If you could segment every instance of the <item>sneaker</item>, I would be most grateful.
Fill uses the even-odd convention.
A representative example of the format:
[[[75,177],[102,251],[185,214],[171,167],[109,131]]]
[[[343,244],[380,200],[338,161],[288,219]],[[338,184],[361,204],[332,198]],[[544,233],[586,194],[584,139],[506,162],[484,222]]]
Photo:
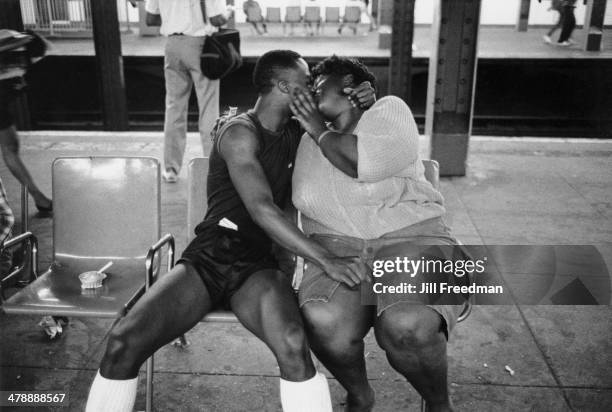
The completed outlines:
[[[566,47],[572,46],[570,45],[572,44],[568,41],[563,41],[565,42],[561,42],[557,43],[557,46]]]
[[[543,38],[544,42],[548,44],[551,44],[552,43],[552,39],[548,35],[544,35]]]
[[[167,183],[175,183],[178,181],[178,177],[176,172],[172,169],[169,169],[162,172],[162,176],[163,180]]]

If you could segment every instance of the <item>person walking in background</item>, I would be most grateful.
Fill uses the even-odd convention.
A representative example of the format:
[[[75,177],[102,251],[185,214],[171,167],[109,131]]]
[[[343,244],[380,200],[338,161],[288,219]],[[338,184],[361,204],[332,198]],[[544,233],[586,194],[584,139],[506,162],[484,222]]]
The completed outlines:
[[[258,2],[253,0],[248,0],[243,3],[243,11],[246,16],[246,21],[251,24],[252,24],[256,31],[260,35],[267,34],[267,27],[265,21],[263,17],[261,8]],[[261,24],[263,28],[263,33],[259,28],[257,23]]]
[[[40,217],[50,217],[52,210],[52,202],[37,186],[19,155],[20,143],[14,120],[9,110],[9,106],[18,98],[24,95],[26,84],[24,78],[28,66],[37,59],[43,57],[48,44],[39,36],[32,33],[21,33],[5,29],[0,31],[0,147],[4,161],[12,174],[28,191],[33,198]],[[25,52],[18,50],[25,47]]]
[[[204,7],[199,1],[186,3],[169,0],[146,0],[147,25],[152,26],[161,25],[160,33],[168,37],[164,53],[164,69],[166,93],[166,103],[164,127],[164,168],[162,175],[164,181],[171,183],[176,182],[182,166],[186,143],[188,107],[191,90],[195,86],[199,112],[198,126],[203,146],[209,139],[210,133],[219,114],[219,80],[208,79],[202,72],[200,65],[200,55],[206,36],[225,23],[233,10],[227,7],[225,0],[207,0]]]
[[[563,1],[561,0],[551,0],[551,4],[548,11],[552,10],[558,13],[557,21],[553,27],[543,37],[545,43],[549,44],[553,43],[551,37],[553,36],[554,32],[561,28],[563,19],[563,9],[562,5]],[[541,2],[541,0],[538,1]]]
[[[575,6],[576,0],[562,0],[562,24],[561,33],[557,43],[558,46],[562,46],[567,47],[572,44],[571,36],[576,25],[576,21],[574,13]]]

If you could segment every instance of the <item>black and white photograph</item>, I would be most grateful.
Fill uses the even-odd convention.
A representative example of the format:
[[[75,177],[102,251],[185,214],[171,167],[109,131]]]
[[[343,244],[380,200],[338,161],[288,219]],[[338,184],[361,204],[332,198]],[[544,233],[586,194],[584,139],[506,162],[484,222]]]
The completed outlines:
[[[0,407],[0,411],[153,412],[461,412],[612,412],[612,0],[0,0]]]

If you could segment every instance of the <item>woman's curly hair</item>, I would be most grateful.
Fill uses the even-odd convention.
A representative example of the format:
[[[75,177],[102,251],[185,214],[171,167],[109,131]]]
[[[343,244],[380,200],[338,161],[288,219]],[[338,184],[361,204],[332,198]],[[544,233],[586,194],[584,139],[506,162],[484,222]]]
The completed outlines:
[[[373,89],[376,89],[376,78],[370,70],[360,61],[354,58],[340,57],[334,55],[325,59],[314,67],[311,72],[313,79],[321,75],[333,75],[344,76],[349,74],[353,75],[354,85],[358,85],[365,81],[369,81]]]

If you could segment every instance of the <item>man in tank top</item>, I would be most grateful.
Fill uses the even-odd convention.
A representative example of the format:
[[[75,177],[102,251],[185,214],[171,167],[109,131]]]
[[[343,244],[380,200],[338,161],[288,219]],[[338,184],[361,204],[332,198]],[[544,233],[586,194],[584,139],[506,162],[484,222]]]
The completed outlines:
[[[293,92],[309,87],[310,75],[307,63],[297,53],[286,50],[276,50],[264,54],[258,61],[254,70],[253,81],[259,96],[253,109],[228,121],[217,130],[211,155],[207,185],[208,209],[205,218],[196,228],[196,235],[172,270],[160,278],[111,332],[105,353],[88,398],[87,411],[129,411],[133,406],[136,394],[138,371],[143,362],[158,349],[192,328],[209,312],[217,307],[226,307],[232,310],[243,325],[263,341],[271,349],[279,364],[281,401],[284,411],[331,411],[331,401],[326,376],[317,372],[312,362],[295,296],[289,278],[279,270],[279,266],[272,253],[272,244],[276,243],[314,263],[336,280],[357,283],[366,279],[366,268],[360,259],[352,257],[340,258],[306,237],[281,210],[290,196],[290,183],[298,144],[303,132],[297,122],[291,119],[290,103]],[[374,92],[368,82],[352,91],[352,102],[369,106],[374,102]]]

